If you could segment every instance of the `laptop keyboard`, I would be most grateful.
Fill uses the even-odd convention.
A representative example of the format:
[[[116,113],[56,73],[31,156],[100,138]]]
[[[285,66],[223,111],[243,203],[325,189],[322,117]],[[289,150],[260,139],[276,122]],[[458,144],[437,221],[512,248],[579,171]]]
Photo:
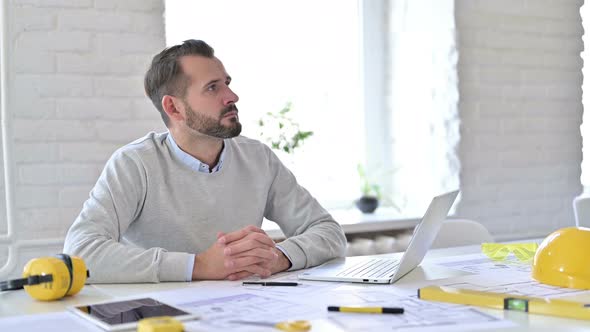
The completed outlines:
[[[337,275],[340,277],[365,278],[378,278],[391,276],[397,268],[399,264],[399,260],[388,258],[390,259],[370,259],[370,260],[361,262],[343,270]]]

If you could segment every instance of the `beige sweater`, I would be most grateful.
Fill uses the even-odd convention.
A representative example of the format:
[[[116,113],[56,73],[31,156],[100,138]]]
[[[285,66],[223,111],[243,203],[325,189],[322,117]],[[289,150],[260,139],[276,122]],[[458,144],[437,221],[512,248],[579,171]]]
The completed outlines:
[[[217,173],[195,173],[175,157],[166,133],[150,133],[144,137],[121,148],[111,157],[77,218],[69,230],[65,241],[64,252],[82,257],[91,271],[90,283],[185,281],[190,254],[203,252],[214,243],[218,231],[231,232],[249,225],[260,226],[264,217],[277,223],[288,239],[280,244],[292,261],[293,270],[317,265],[329,259],[344,256],[346,241],[342,229],[309,193],[297,183],[293,175],[267,146],[257,141],[242,137],[225,140],[226,152],[223,168]]]

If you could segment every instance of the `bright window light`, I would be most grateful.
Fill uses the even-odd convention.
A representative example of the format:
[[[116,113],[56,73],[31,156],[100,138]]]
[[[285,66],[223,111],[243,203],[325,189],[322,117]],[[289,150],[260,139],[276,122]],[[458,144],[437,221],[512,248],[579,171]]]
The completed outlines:
[[[201,39],[210,44],[232,78],[232,88],[240,97],[238,104],[244,136],[260,139],[258,121],[265,113],[279,111],[288,102],[292,103],[292,116],[299,124],[302,130],[310,130],[315,133],[292,155],[276,152],[298,179],[326,208],[348,208],[360,194],[356,168],[358,163],[364,162],[365,131],[362,104],[360,33],[360,12],[357,0],[288,1],[266,0],[234,1],[226,0],[208,1],[196,0],[192,1],[166,0],[166,39],[169,46],[187,39]]]

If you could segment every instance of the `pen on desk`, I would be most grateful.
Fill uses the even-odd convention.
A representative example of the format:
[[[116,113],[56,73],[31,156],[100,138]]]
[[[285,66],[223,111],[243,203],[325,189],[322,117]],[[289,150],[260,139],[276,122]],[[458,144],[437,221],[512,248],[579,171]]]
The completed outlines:
[[[242,285],[251,285],[270,286],[296,286],[299,284],[296,282],[243,282]]]
[[[328,306],[328,311],[337,312],[363,313],[367,313],[390,314],[404,314],[404,308],[396,307],[350,307],[332,306]]]

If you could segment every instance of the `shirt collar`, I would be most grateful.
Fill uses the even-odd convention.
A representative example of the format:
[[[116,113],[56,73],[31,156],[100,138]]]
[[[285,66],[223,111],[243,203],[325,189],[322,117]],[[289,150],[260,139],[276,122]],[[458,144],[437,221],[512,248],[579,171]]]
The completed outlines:
[[[218,163],[212,168],[211,172],[209,170],[209,166],[181,149],[180,148],[175,141],[170,131],[167,136],[173,151],[174,155],[185,165],[194,171],[199,172],[207,173],[213,173],[217,172],[221,170],[223,164],[226,151],[225,142],[224,141],[222,150],[219,159]]]

